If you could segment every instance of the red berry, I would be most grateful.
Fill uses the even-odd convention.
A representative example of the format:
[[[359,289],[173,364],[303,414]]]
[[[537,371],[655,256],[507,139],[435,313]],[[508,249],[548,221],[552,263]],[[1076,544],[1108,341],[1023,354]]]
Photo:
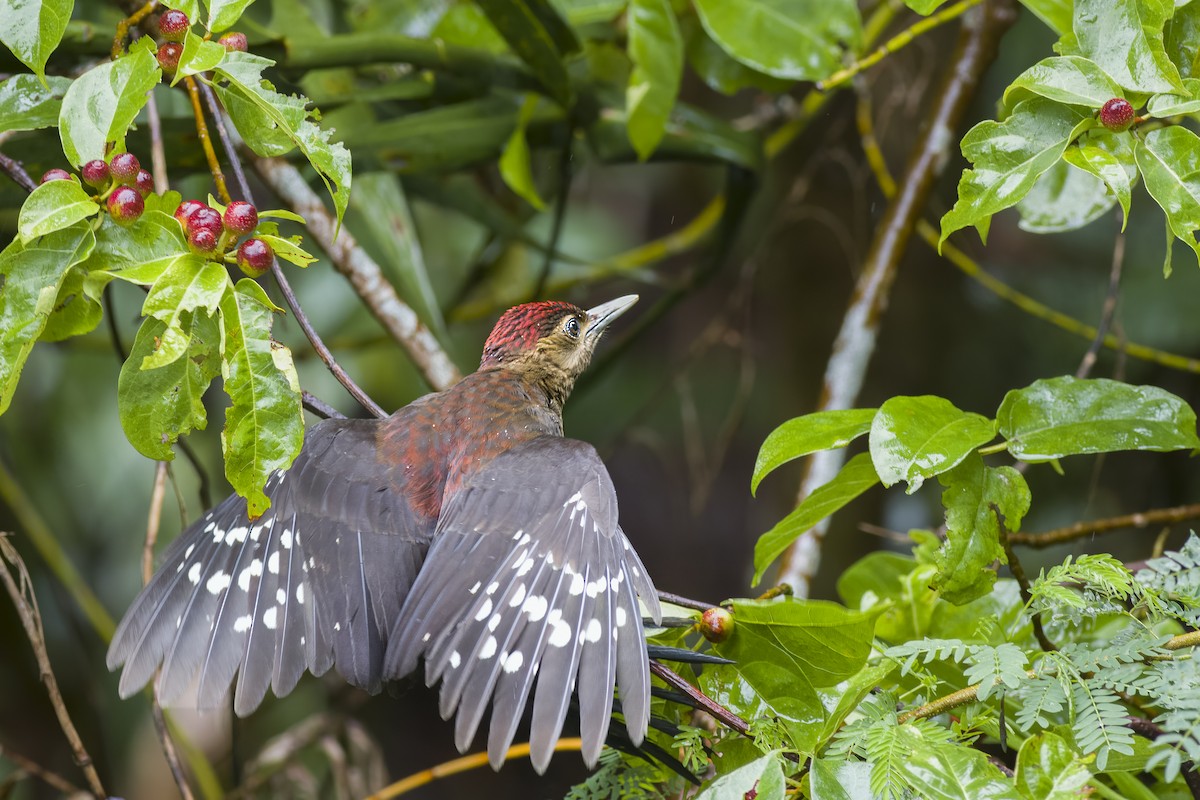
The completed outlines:
[[[108,164],[104,160],[97,159],[88,162],[83,166],[81,172],[83,181],[94,188],[99,189],[105,188],[108,184],[110,180],[110,172]]]
[[[144,210],[144,202],[142,197],[134,188],[122,186],[114,190],[107,200],[107,206],[110,214],[114,221],[123,225],[130,225],[141,216]]]
[[[1122,98],[1112,98],[1104,104],[1099,113],[1099,118],[1102,125],[1111,131],[1120,132],[1127,130],[1133,122],[1135,113],[1132,105],[1126,100]]]
[[[699,626],[701,634],[710,642],[718,643],[726,641],[732,633],[734,625],[733,615],[726,609],[719,607],[713,607],[704,611]]]
[[[225,228],[239,237],[249,233],[258,225],[258,215],[255,207],[247,201],[232,201],[226,208],[223,218]]]
[[[174,217],[181,223],[179,224],[186,226],[188,218],[196,211],[207,206],[203,202],[196,200],[186,200],[181,203],[174,213]]]
[[[169,9],[159,17],[159,30],[164,40],[171,42],[182,42],[190,25],[190,21],[185,13],[179,10]]]
[[[238,265],[244,273],[253,278],[261,277],[270,267],[274,253],[268,244],[258,238],[251,238],[242,243],[237,252],[237,261]]]
[[[114,155],[110,160],[109,164],[111,173],[114,179],[120,184],[129,186],[133,185],[136,180],[138,172],[141,168],[138,159],[132,154],[127,152]]]
[[[219,38],[218,43],[224,47],[228,51],[235,51],[246,52],[248,49],[248,43],[247,38],[244,33],[236,32],[229,32]]]
[[[134,186],[143,197],[145,197],[154,192],[154,180],[152,174],[148,171],[140,168],[135,179]]]
[[[204,206],[187,215],[185,226],[188,233],[203,230],[210,232],[215,240],[222,232],[223,228],[220,214],[208,206]]]
[[[73,178],[72,174],[63,169],[56,168],[48,170],[44,173],[41,179],[41,183],[45,183],[56,180],[72,180]]]
[[[190,230],[188,234],[188,242],[190,247],[194,250],[200,253],[210,253],[215,249],[218,240],[216,235],[209,229],[204,228]]]
[[[160,46],[157,51],[156,56],[162,70],[167,76],[174,76],[177,70],[182,52],[182,45],[175,42],[167,42]]]

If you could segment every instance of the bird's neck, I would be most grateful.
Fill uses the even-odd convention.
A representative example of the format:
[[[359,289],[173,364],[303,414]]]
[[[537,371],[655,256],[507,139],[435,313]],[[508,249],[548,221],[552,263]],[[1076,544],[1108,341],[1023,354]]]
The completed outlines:
[[[564,405],[574,386],[575,376],[567,372],[555,363],[537,359],[528,359],[505,364],[494,369],[498,372],[522,385],[537,404],[544,405],[561,420]]]

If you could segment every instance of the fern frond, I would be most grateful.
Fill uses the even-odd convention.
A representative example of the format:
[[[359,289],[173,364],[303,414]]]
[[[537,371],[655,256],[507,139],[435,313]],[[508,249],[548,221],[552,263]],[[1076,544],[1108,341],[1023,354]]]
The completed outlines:
[[[1114,691],[1088,680],[1084,680],[1073,684],[1071,698],[1074,715],[1072,726],[1077,745],[1084,754],[1095,753],[1098,770],[1104,771],[1110,752],[1133,754],[1133,733],[1126,720],[1127,711]]]
[[[969,649],[968,666],[964,674],[969,683],[978,684],[977,695],[978,701],[985,701],[995,692],[1002,694],[1006,689],[1015,689],[1026,680],[1025,668],[1028,662],[1026,654],[1010,642],[998,646],[982,645],[972,645]]]

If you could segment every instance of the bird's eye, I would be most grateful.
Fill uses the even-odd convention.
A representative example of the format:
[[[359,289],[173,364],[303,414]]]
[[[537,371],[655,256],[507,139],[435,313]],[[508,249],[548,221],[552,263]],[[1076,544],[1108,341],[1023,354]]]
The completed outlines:
[[[564,326],[564,331],[573,338],[578,338],[580,331],[580,326],[578,318],[573,316],[568,318]]]

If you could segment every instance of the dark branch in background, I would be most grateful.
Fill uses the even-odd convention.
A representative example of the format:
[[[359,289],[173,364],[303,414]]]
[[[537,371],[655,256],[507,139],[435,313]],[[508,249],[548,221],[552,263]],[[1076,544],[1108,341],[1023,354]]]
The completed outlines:
[[[568,204],[573,177],[572,165],[574,129],[569,123],[566,130],[566,139],[560,151],[559,164],[559,183],[551,231],[540,274],[531,299],[535,300],[540,299],[545,291],[557,250]]]
[[[67,711],[55,678],[46,647],[40,612],[32,587],[32,581],[21,557],[9,539],[10,534],[0,532],[0,580],[4,585],[18,614],[37,661],[41,680],[44,684],[60,726],[71,747],[75,762],[82,770],[93,795],[102,800],[108,796],[105,791],[90,757]],[[7,567],[10,563],[15,567],[20,578],[20,587]]]
[[[1076,378],[1084,378],[1089,375],[1098,357],[1099,352],[1103,345],[1114,316],[1118,297],[1123,266],[1125,246],[1125,233],[1119,230],[1115,239],[1108,288],[1102,308],[1100,321],[1097,326],[1096,333],[1075,374]]]
[[[987,0],[978,11],[965,15],[956,48],[946,71],[947,76],[934,99],[928,121],[914,147],[908,165],[876,231],[830,357],[817,410],[845,409],[854,406],[876,343],[879,327],[886,311],[894,278],[936,179],[947,162],[947,150],[984,72],[994,59],[999,40],[1018,16],[1014,0]],[[805,595],[819,561],[820,545],[826,526],[821,525],[804,534],[780,557],[779,580],[795,587],[798,594]],[[797,503],[835,476],[844,458],[844,451],[825,451],[807,459]]]
[[[989,506],[997,521],[999,539],[1006,555],[1009,568],[1019,587],[1022,600],[1028,609],[1031,605],[1032,599],[1030,589],[1030,584],[1022,566],[1014,551],[1005,519],[996,503],[990,503]],[[1048,653],[1058,649],[1048,637],[1043,627],[1039,613],[1030,607],[1030,614],[1033,632],[1041,648]]]
[[[1153,741],[1160,737],[1164,732],[1162,728],[1153,722],[1144,718],[1129,715],[1126,719],[1131,730],[1136,734],[1142,737]],[[1189,760],[1181,764],[1180,772],[1193,798],[1200,800],[1200,773],[1196,769],[1195,763]]]
[[[1200,518],[1200,503],[1152,510],[1098,520],[1078,522],[1068,526],[1041,533],[1013,533],[1008,536],[1011,544],[1039,548],[1043,548],[1072,541],[1093,534],[1128,528],[1143,528],[1153,525],[1162,525],[1175,523],[1190,519]]]
[[[24,169],[21,163],[0,152],[0,170],[2,170],[17,184],[28,192],[31,192],[37,188],[37,184]]]
[[[337,362],[302,310],[294,293],[276,258],[272,257],[271,271],[289,308],[318,356],[333,375],[365,410],[378,418],[388,416],[345,371]],[[253,195],[230,134],[224,123],[223,114],[211,86],[202,85],[200,89],[214,119],[214,126],[224,148],[243,200],[254,203]]]
[[[319,398],[305,390],[301,394],[303,408],[320,417],[327,419],[331,418],[344,419],[345,416]]]
[[[38,778],[67,796],[73,796],[86,793],[86,791],[68,781],[58,774],[15,752],[0,745],[0,757],[12,762],[21,771]],[[9,776],[4,784],[0,784],[0,789],[5,789],[13,776]]]

